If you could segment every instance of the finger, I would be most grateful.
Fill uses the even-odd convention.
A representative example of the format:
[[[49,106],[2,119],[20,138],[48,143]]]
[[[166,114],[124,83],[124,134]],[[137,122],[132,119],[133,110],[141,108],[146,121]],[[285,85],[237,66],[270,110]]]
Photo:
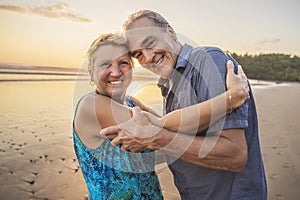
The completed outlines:
[[[144,115],[139,107],[134,107],[133,109],[132,107],[133,117],[133,121],[138,125],[147,125],[149,123],[148,118]]]
[[[132,108],[133,116],[134,117],[140,117],[138,116],[142,115],[141,109],[137,106],[136,106]]]
[[[130,147],[130,151],[134,153],[137,153],[143,151],[143,149],[138,149],[140,148],[136,147],[132,146],[134,147]]]
[[[234,65],[232,61],[230,60],[228,60],[227,63],[227,72],[230,73],[234,73]]]
[[[124,151],[130,151],[130,146],[123,144],[121,146],[121,150]]]
[[[124,136],[117,136],[119,137],[115,137],[111,142],[111,143],[113,146],[117,146],[122,144],[124,139],[126,139],[126,137]]]
[[[146,150],[146,148],[144,147],[140,147],[136,146],[138,147],[133,147],[133,149],[131,151],[135,153],[138,153]]]
[[[241,74],[245,74],[243,70],[241,65],[238,65],[238,74],[240,75]]]
[[[121,129],[116,125],[114,126],[107,127],[101,130],[100,131],[100,136],[107,137],[112,134],[117,134],[119,130],[120,131]]]
[[[133,101],[135,105],[138,105],[140,103],[138,99],[132,96],[129,96],[132,101]]]
[[[240,75],[243,80],[247,80],[248,79],[246,75],[243,70],[241,65],[238,65],[238,75]]]
[[[115,138],[120,134],[117,133],[112,134],[106,135],[106,139],[107,138],[111,140]]]

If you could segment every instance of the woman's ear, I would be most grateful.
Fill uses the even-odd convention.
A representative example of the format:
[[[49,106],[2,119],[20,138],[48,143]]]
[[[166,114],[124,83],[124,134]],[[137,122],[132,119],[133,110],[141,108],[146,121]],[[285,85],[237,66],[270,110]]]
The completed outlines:
[[[90,75],[91,81],[94,82],[94,73],[93,72],[89,67],[88,71]]]

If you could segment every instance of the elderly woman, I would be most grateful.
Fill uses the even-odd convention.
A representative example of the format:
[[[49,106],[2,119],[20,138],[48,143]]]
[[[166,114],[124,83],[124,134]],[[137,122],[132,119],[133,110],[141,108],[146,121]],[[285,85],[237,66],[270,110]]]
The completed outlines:
[[[74,116],[73,126],[74,148],[87,186],[90,199],[135,199],[139,200],[144,199],[163,199],[163,198],[158,178],[154,170],[155,158],[155,152],[145,150],[144,153],[134,153],[127,151],[122,151],[120,146],[113,147],[109,139],[104,137],[99,134],[100,130],[106,127],[128,121],[132,116],[132,107],[138,106],[143,110],[149,112],[148,116],[152,117],[156,116],[156,123],[165,128],[174,130],[178,130],[178,124],[185,123],[180,121],[179,111],[171,113],[159,119],[157,114],[142,104],[137,99],[126,96],[126,91],[132,80],[132,71],[133,65],[126,39],[121,34],[102,34],[91,45],[88,51],[89,71],[91,80],[96,86],[96,90],[82,97],[77,106]],[[220,117],[243,104],[248,97],[248,91],[244,89],[245,79],[244,75],[236,75],[231,71],[227,76],[229,81],[227,85],[230,90],[214,98],[222,100],[224,105],[224,98],[226,101],[226,112],[224,112],[224,107],[216,111]],[[209,126],[212,115],[210,101],[195,105],[195,108],[201,110],[200,116],[190,117],[194,121],[199,118],[199,127],[206,128]],[[229,91],[232,95],[227,95]]]

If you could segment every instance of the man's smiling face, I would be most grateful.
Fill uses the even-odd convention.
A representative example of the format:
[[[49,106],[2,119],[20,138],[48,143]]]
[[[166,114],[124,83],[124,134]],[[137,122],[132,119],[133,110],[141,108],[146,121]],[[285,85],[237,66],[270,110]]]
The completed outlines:
[[[141,65],[145,68],[161,76],[166,78],[170,77],[172,71],[175,67],[179,52],[182,46],[175,40],[176,36],[172,28],[170,27],[165,28],[157,27],[152,21],[145,17],[143,17],[133,22],[128,31],[127,29],[126,35],[129,41],[130,51],[131,49],[131,55],[138,60]]]

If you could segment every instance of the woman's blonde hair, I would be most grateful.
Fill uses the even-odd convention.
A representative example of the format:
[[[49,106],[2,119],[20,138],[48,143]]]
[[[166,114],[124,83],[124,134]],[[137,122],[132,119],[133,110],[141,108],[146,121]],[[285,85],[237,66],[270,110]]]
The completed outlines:
[[[88,69],[91,70],[93,69],[94,65],[94,59],[95,61],[94,53],[100,46],[109,45],[115,46],[118,47],[123,47],[127,49],[128,50],[128,54],[130,57],[130,52],[127,39],[126,38],[123,34],[119,33],[105,33],[107,34],[102,34],[97,38],[93,41],[88,50],[86,54],[88,61]],[[131,63],[132,65],[132,60]]]

